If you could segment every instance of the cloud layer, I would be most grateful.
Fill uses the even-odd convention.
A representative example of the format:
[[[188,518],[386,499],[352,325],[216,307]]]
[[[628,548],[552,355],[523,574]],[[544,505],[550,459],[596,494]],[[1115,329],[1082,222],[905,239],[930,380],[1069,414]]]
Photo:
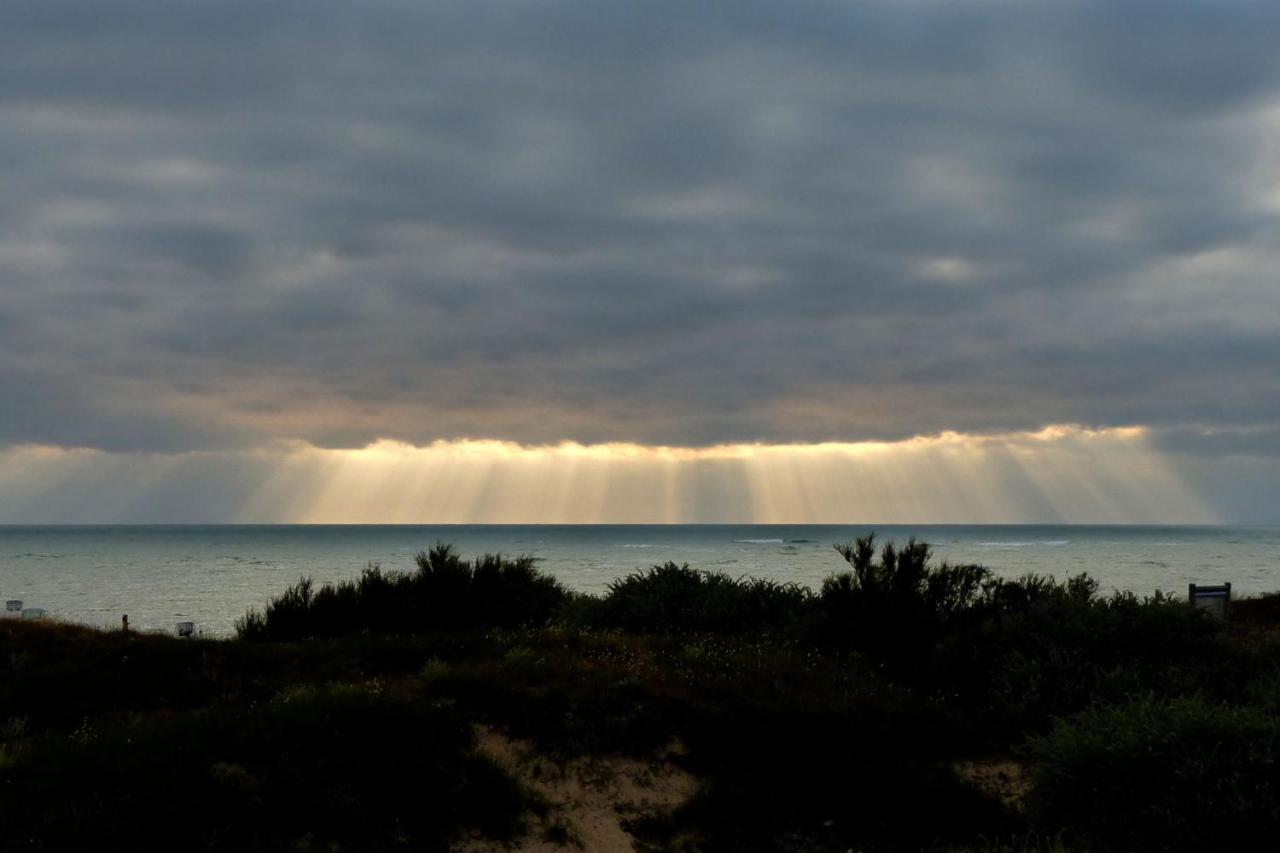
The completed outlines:
[[[1187,456],[1280,454],[1280,50],[1280,7],[1273,3],[806,2],[776,3],[402,2],[79,2],[11,0],[0,16],[0,442],[152,452],[259,448],[280,440],[353,448],[383,438],[420,444],[467,437],[537,443],[618,441],[689,446],[729,443],[893,440],[951,429],[971,433],[1036,430],[1048,423],[1150,426],[1152,440]]]

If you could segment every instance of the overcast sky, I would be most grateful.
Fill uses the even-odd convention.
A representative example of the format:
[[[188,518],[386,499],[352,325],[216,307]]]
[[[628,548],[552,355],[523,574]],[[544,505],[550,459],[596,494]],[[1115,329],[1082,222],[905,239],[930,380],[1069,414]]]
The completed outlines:
[[[1148,427],[1152,444],[1190,471],[1276,471],[1280,445],[1280,7],[1276,2],[689,2],[334,0],[224,2],[4,0],[0,23],[0,448],[40,444],[136,453],[243,452],[290,440],[330,449],[467,437],[540,443],[617,441],[694,447],[732,442],[892,441],[919,435],[1035,431],[1048,424]],[[1228,500],[1246,508],[1276,495],[1259,482]]]

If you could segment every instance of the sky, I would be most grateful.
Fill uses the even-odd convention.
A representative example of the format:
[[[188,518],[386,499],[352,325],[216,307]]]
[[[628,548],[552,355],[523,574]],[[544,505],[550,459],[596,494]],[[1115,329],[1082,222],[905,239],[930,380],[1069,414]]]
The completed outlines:
[[[899,521],[1280,522],[1280,5],[1273,2],[932,2],[707,2],[223,0],[8,0],[0,6],[0,521]]]

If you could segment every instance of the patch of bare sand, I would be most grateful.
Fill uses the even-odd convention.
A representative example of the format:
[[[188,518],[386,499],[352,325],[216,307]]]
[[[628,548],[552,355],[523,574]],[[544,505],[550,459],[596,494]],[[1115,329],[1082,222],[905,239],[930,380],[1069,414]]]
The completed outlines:
[[[494,760],[547,803],[547,813],[532,820],[528,834],[509,844],[469,837],[452,849],[459,853],[499,850],[529,853],[576,850],[605,853],[629,853],[636,849],[634,838],[622,827],[625,822],[640,817],[668,812],[688,801],[698,789],[697,779],[679,767],[671,760],[682,753],[676,742],[648,761],[615,756],[578,758],[567,761],[552,760],[528,742],[514,739],[489,726],[476,726],[478,750]]]
[[[960,778],[987,794],[998,799],[1008,808],[1019,812],[1031,787],[1031,778],[1029,770],[1026,766],[1008,758],[998,757],[980,760],[960,762],[955,765],[955,771]]]

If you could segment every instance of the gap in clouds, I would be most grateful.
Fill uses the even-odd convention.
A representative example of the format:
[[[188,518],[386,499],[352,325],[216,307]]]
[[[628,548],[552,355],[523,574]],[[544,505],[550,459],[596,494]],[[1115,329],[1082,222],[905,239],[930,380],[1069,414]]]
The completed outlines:
[[[949,433],[894,442],[794,444],[733,444],[699,448],[614,443],[529,446],[500,441],[440,441],[423,447],[383,440],[356,450],[325,449],[299,443],[261,450],[136,454],[37,446],[15,447],[0,453],[0,523],[68,522],[489,523],[1038,523],[1211,523],[1221,516],[1140,428],[1089,429],[1057,425],[1037,432],[972,435]]]

